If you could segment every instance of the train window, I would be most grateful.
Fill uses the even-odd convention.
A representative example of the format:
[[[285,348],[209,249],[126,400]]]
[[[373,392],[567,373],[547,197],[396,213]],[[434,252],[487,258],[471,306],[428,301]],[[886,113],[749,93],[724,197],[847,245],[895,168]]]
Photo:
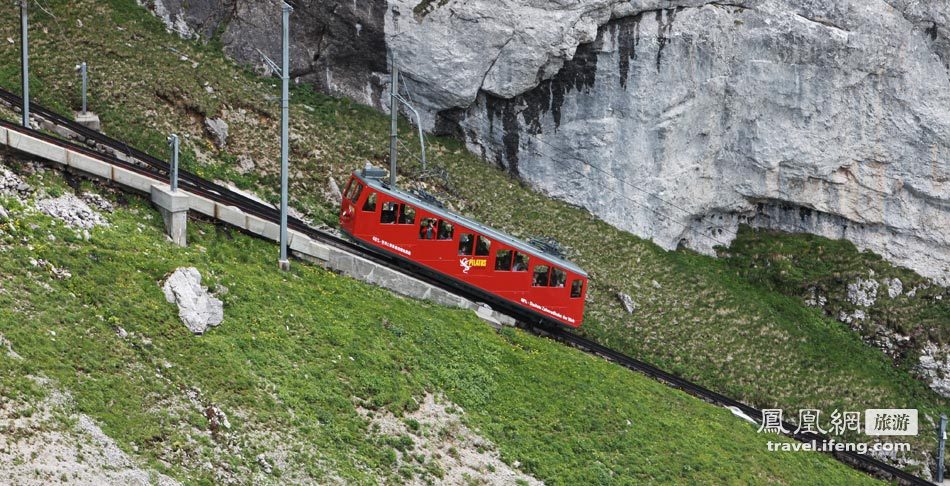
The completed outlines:
[[[362,209],[364,211],[370,212],[374,212],[376,208],[377,197],[377,193],[373,191],[367,198]]]
[[[537,265],[534,270],[532,282],[532,286],[541,287],[548,286],[549,271],[549,267],[545,265]]]
[[[514,260],[514,264],[511,271],[522,272],[526,272],[528,268],[529,256],[519,252],[515,254]]]
[[[437,240],[449,240],[453,239],[454,232],[454,228],[452,224],[444,220],[440,220],[438,225]]]
[[[420,239],[428,239],[430,240],[435,239],[435,229],[437,221],[435,218],[423,218],[420,224],[420,231],[419,235]]]
[[[491,241],[483,236],[478,236],[475,248],[475,256],[489,256],[490,252]]]
[[[474,239],[474,235],[467,233],[463,233],[460,237],[459,247],[458,252],[459,255],[471,255],[473,247]]]
[[[566,275],[564,271],[558,268],[553,267],[551,272],[550,285],[551,287],[564,288],[566,281]]]
[[[350,198],[351,202],[356,203],[359,198],[364,187],[362,183],[356,182],[354,191]]]
[[[356,184],[355,179],[351,178],[348,183],[346,188],[344,192],[344,197],[345,199],[349,199],[351,197]]]
[[[571,291],[571,295],[570,293],[571,298],[577,298],[581,297],[583,286],[583,280],[577,279],[572,282]]]
[[[414,224],[415,218],[415,209],[411,206],[405,204],[401,204],[401,209],[398,222],[400,224]]]
[[[512,264],[512,250],[497,250],[495,256],[495,271],[510,271]]]
[[[386,224],[391,223],[395,223],[396,218],[397,204],[394,202],[385,202],[382,206],[380,222]]]

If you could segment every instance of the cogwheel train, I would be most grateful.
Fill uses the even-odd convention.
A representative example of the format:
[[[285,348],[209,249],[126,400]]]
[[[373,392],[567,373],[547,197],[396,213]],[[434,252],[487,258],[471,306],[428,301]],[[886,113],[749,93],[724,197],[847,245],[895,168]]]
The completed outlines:
[[[423,193],[412,194],[397,189],[380,180],[387,174],[382,170],[368,167],[352,175],[344,191],[340,217],[341,228],[349,236],[367,246],[427,270],[444,280],[495,301],[500,300],[538,317],[572,327],[581,326],[588,279],[586,272],[553,252],[528,243],[448,211],[435,199]]]

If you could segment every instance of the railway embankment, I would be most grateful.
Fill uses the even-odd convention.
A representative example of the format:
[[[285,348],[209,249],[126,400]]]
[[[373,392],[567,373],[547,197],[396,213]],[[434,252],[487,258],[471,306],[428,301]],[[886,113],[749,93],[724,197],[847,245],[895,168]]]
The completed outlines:
[[[288,274],[273,265],[274,244],[228,226],[198,219],[189,222],[189,246],[181,247],[166,239],[163,220],[147,198],[3,155],[3,160],[26,192],[2,192],[0,202],[9,215],[0,225],[0,379],[3,475],[18,482],[151,480],[184,483],[424,483],[445,480],[586,483],[623,479],[640,483],[757,481],[820,482],[827,484],[872,483],[870,478],[818,453],[777,454],[766,449],[769,438],[729,412],[598,358],[512,328],[495,331],[469,312],[406,298],[311,264],[297,263]],[[177,306],[168,302],[161,286],[167,275],[180,266],[200,269],[203,287],[222,289],[224,320],[198,337],[181,322]],[[90,227],[87,233],[35,208],[38,200],[94,193],[112,206],[112,211],[96,210],[106,224]]]

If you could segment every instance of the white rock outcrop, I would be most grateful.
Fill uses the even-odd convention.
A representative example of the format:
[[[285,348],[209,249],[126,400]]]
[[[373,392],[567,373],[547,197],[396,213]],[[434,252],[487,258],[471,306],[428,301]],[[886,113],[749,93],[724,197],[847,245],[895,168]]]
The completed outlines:
[[[939,346],[930,341],[922,351],[919,360],[918,371],[923,379],[934,391],[943,396],[950,398],[950,346]]]
[[[71,194],[67,194],[54,198],[40,200],[36,202],[36,208],[40,211],[50,216],[58,219],[71,228],[77,229],[88,230],[98,226],[109,226],[108,221],[98,212],[90,207],[88,203],[83,199]]]
[[[872,278],[868,279],[858,278],[853,282],[848,284],[847,288],[848,294],[848,301],[854,305],[865,307],[870,307],[874,305],[876,301],[878,291],[880,284]]]
[[[223,302],[209,293],[206,287],[201,286],[202,277],[199,271],[193,267],[184,267],[176,270],[166,279],[162,287],[167,301],[177,305],[179,310],[179,318],[193,334],[201,335],[211,327],[219,325],[224,319]]]

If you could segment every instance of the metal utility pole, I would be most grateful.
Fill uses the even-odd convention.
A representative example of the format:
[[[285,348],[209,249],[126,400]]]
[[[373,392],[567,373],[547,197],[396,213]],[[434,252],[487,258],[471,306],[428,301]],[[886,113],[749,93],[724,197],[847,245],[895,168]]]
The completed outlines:
[[[398,111],[397,90],[399,74],[395,54],[393,52],[391,62],[391,79],[390,100],[391,122],[390,159],[390,187],[396,188],[397,147],[398,137],[398,129],[397,125],[398,119]]]
[[[22,98],[23,102],[22,111],[22,125],[26,128],[30,128],[30,105],[29,82],[29,61],[28,38],[28,0],[20,0],[21,16],[21,48],[22,58],[21,62],[22,74]]]
[[[945,446],[947,435],[947,423],[948,419],[946,415],[941,415],[940,420],[940,425],[938,433],[938,444],[937,475],[936,483],[942,483],[944,480],[944,468]]]
[[[171,163],[169,179],[170,179],[170,189],[172,193],[177,192],[178,186],[178,176],[179,154],[179,138],[176,134],[172,134],[168,139],[171,151]]]
[[[281,195],[280,218],[280,248],[279,267],[286,271],[290,269],[288,254],[288,232],[287,228],[288,210],[288,161],[289,147],[288,143],[289,121],[289,79],[290,75],[289,60],[289,35],[290,13],[294,10],[291,6],[282,1],[282,66],[281,70],[282,84],[281,115]]]
[[[81,75],[82,81],[82,110],[81,112],[84,116],[87,112],[87,94],[88,76],[87,63],[83,61],[79,67]]]
[[[419,112],[404,98],[400,94],[396,94],[391,97],[402,104],[415,115],[421,150],[421,162],[423,171],[425,171],[427,167],[425,143],[425,138],[421,123],[421,118]]]

